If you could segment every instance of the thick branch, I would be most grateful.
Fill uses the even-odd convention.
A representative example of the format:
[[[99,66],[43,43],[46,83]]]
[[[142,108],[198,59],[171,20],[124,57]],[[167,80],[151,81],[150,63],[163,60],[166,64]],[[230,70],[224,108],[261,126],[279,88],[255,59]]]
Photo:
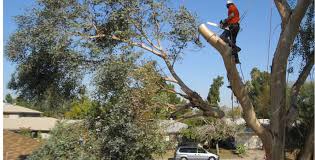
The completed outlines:
[[[287,1],[281,0],[275,1],[275,2],[280,13],[282,17],[282,29],[272,63],[271,75],[270,86],[271,108],[270,107],[271,115],[271,120],[270,131],[273,136],[272,147],[272,152],[271,154],[273,159],[282,159],[286,156],[284,155],[285,137],[285,128],[287,123],[286,118],[286,88],[287,87],[286,80],[286,72],[288,60],[290,53],[290,49],[292,45],[299,30],[300,24],[307,10],[311,0],[299,0],[295,8],[292,12],[288,13],[288,6]]]
[[[191,119],[189,118],[194,118],[204,116],[204,114],[202,113],[198,113],[194,114],[191,114],[182,116],[175,120],[179,122],[180,122],[184,120]]]
[[[263,139],[271,135],[267,135],[266,129],[261,125],[257,119],[253,106],[250,100],[246,89],[245,86],[241,80],[241,79],[237,70],[234,60],[231,55],[231,48],[220,38],[214,33],[207,28],[205,24],[203,24],[199,26],[199,31],[204,38],[208,41],[208,43],[218,50],[222,57],[223,58],[229,81],[232,87],[232,90],[235,95],[239,101],[243,109],[244,113],[244,118],[247,124],[248,125]]]
[[[290,15],[291,9],[287,1],[288,0],[274,0],[276,6],[281,17],[283,26],[285,25]]]
[[[175,114],[179,113],[180,112],[184,111],[192,107],[192,104],[190,103],[186,103],[188,104],[184,104],[178,105],[176,106],[176,110],[171,114],[170,118],[176,118]]]
[[[163,79],[166,81],[176,83],[178,83],[178,81],[171,77],[164,77]]]
[[[314,65],[314,51],[311,52],[313,53],[309,56],[307,64],[305,66],[299,76],[297,80],[292,87],[290,97],[290,108],[288,112],[286,117],[287,125],[290,126],[297,116],[298,115],[297,110],[297,98],[299,94],[300,90],[302,86],[305,82],[312,69]]]
[[[173,89],[166,88],[162,86],[160,87],[162,87],[164,91],[171,93],[177,94],[186,99],[189,100],[189,97],[187,95],[177,92]]]
[[[290,49],[294,41],[296,36],[298,33],[300,24],[310,4],[311,0],[299,0],[296,6],[291,15],[290,15],[286,24],[282,29],[272,63],[271,76],[270,94],[271,98],[271,130],[273,134],[278,136],[278,134],[281,139],[284,131],[283,127],[285,127],[286,123],[285,119],[286,115],[286,73],[288,58],[290,53]],[[286,5],[284,1],[275,1],[281,3],[285,7]],[[276,153],[272,154],[276,156]]]

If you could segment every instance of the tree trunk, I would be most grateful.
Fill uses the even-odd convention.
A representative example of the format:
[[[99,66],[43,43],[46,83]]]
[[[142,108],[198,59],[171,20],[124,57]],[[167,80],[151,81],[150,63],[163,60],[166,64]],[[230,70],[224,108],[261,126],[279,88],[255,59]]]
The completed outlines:
[[[232,87],[232,91],[239,101],[243,109],[244,113],[243,117],[245,120],[247,125],[255,131],[255,132],[262,140],[266,154],[267,159],[278,160],[284,160],[285,156],[284,152],[285,144],[286,114],[287,105],[286,104],[286,72],[288,60],[290,53],[290,49],[298,32],[300,24],[305,14],[307,9],[311,2],[311,0],[298,0],[297,4],[293,10],[291,9],[286,0],[274,0],[282,20],[282,30],[274,56],[272,65],[270,86],[271,104],[271,120],[270,128],[267,129],[259,123],[254,110],[251,100],[250,100],[245,86],[241,80],[235,64],[234,59],[231,55],[231,48],[220,38],[203,24],[199,25],[199,31],[209,44],[213,46],[222,56],[227,73],[228,79]]]
[[[314,154],[314,124],[312,124],[312,128],[311,128],[305,141],[303,149],[300,152],[298,158],[298,160],[311,160]]]
[[[217,155],[221,154],[219,153],[219,149],[218,140],[216,143],[216,149]]]
[[[271,136],[269,137],[268,137],[262,136],[264,137],[260,137],[262,141],[263,145],[263,148],[265,152],[266,160],[271,160],[272,158],[272,148],[273,150],[272,144],[272,140]],[[269,135],[271,134],[266,134]]]
[[[261,125],[256,116],[253,106],[251,102],[244,84],[241,79],[238,72],[233,58],[231,54],[231,48],[220,38],[216,34],[211,31],[202,23],[199,27],[199,31],[201,34],[208,42],[210,44],[217,49],[222,56],[227,73],[228,79],[232,87],[232,91],[239,101],[244,112],[243,117],[245,120],[247,125],[254,130],[256,134],[260,137],[265,147],[264,146],[266,153],[267,157],[270,157],[272,148],[272,137],[269,131],[265,127]]]

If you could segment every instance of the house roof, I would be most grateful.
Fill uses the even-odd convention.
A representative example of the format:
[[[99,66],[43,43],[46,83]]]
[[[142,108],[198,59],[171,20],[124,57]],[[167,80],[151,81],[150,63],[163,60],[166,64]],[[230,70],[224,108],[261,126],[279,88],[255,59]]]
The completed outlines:
[[[188,128],[188,125],[184,123],[173,121],[175,120],[160,120],[160,123],[159,121],[160,126],[164,128],[166,133],[171,134],[175,133],[179,133],[180,131],[180,130]]]
[[[37,114],[41,114],[42,112],[34,110],[20,106],[6,103],[4,103],[3,112],[4,113],[28,113]]]
[[[41,146],[41,143],[38,141],[34,139],[25,136],[19,135],[21,134],[14,133],[10,131],[4,130],[3,133],[3,159],[6,160],[21,159],[26,156],[30,154]]]
[[[223,121],[229,125],[245,125],[246,123],[244,119],[242,118],[238,118],[234,119],[234,122],[232,118],[223,118]],[[268,119],[258,119],[259,122],[263,125],[268,125],[270,124],[270,120]]]
[[[49,117],[23,117],[14,119],[10,118],[3,118],[4,129],[11,130],[19,130],[22,128],[28,128],[33,131],[49,131],[57,124],[58,120],[58,119],[53,118]]]

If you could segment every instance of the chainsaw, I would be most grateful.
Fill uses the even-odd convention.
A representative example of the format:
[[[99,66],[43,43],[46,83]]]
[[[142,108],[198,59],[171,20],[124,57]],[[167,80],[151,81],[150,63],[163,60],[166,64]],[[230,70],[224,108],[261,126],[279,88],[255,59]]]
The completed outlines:
[[[212,22],[207,22],[207,24],[208,24],[215,27],[222,29],[226,30],[230,30],[229,29],[228,27],[222,28],[221,27],[220,25]]]

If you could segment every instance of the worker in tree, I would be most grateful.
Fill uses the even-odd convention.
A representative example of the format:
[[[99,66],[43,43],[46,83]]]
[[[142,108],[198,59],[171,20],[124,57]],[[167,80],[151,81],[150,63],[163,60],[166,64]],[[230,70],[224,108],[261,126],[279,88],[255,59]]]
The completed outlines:
[[[235,63],[239,64],[240,62],[238,57],[238,53],[241,49],[237,46],[236,45],[236,39],[240,28],[239,23],[240,19],[239,14],[239,12],[232,0],[227,0],[227,4],[226,5],[228,9],[228,17],[225,19],[220,21],[220,27],[225,30],[224,31],[221,35],[220,38],[222,39],[232,47],[232,54],[234,55],[235,59]]]

